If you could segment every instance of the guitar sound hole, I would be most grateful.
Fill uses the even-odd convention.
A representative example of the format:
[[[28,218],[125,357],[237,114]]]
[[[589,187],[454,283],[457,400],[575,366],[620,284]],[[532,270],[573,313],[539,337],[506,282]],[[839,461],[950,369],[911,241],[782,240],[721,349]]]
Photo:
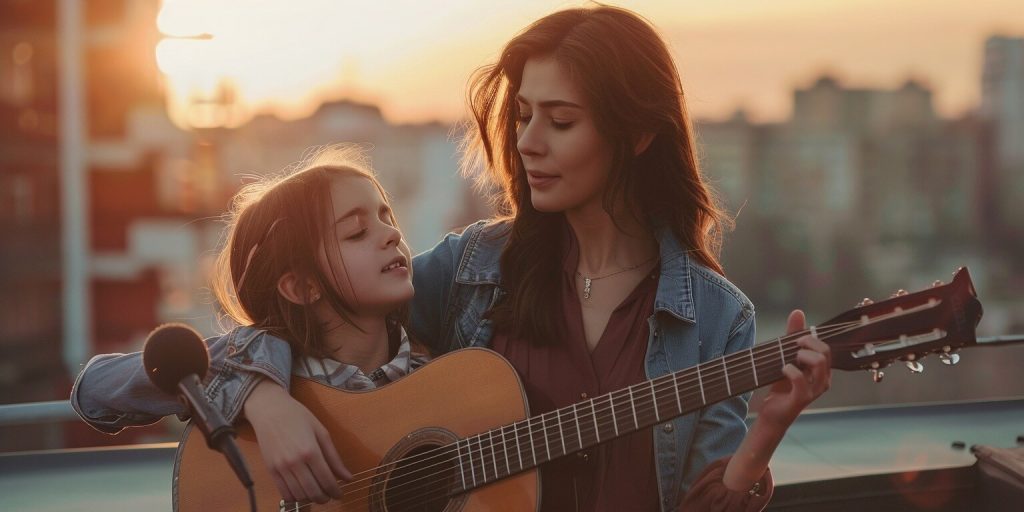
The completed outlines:
[[[384,495],[384,510],[391,512],[442,512],[449,502],[449,493],[454,489],[454,454],[445,454],[443,448],[434,453],[438,445],[423,445],[416,448],[397,461],[387,480]]]

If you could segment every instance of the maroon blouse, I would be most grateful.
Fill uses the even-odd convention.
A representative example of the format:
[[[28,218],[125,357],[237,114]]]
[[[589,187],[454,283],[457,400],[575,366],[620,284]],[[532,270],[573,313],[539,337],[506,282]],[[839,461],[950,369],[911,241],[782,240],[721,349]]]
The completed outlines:
[[[592,353],[588,349],[584,333],[581,307],[574,279],[580,253],[573,233],[567,228],[568,246],[561,277],[562,325],[557,326],[561,338],[544,345],[533,344],[521,339],[514,339],[500,331],[495,333],[492,348],[507,359],[520,375],[529,401],[531,415],[537,415],[647,380],[645,372],[645,358],[649,333],[647,319],[652,314],[658,283],[658,268],[654,269],[614,310]],[[649,428],[638,431],[541,466],[542,512],[585,511],[659,511],[659,497],[653,450],[653,438]],[[703,504],[729,504],[729,510],[760,510],[768,499],[728,490],[721,481],[724,464],[715,463],[704,472],[682,504],[689,509],[704,510]],[[770,477],[766,473],[768,487],[770,496]],[[716,481],[704,482],[709,477]],[[759,506],[749,501],[762,502]]]

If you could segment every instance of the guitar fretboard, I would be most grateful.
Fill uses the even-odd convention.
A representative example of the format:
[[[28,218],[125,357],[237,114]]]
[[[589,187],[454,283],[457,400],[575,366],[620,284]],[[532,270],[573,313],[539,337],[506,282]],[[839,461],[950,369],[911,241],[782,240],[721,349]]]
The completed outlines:
[[[552,460],[691,412],[783,378],[782,367],[793,360],[798,349],[795,344],[782,342],[781,338],[724,357],[587,400],[460,440],[452,445],[451,454],[457,454],[451,463],[454,474],[451,493],[463,492],[532,468]]]

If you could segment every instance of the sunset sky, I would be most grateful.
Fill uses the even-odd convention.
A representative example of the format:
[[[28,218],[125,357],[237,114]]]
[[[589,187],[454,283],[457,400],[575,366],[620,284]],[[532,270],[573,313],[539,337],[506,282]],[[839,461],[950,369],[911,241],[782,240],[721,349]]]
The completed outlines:
[[[584,3],[531,0],[512,2],[393,0],[379,2],[336,0],[166,0],[157,21],[160,31],[172,35],[213,34],[209,41],[166,39],[156,47],[158,63],[166,78],[171,115],[178,125],[202,124],[186,114],[187,97],[208,95],[218,82],[234,83],[243,112],[233,121],[236,125],[258,111],[270,111],[286,119],[309,115],[322,101],[344,97],[380,104],[387,118],[395,122],[450,121],[463,117],[466,79],[475,68],[491,61],[508,39],[534,20],[556,10]],[[637,0],[614,3],[636,11],[652,21],[671,45],[680,68],[691,111],[700,118],[723,118],[742,106],[755,121],[781,120],[789,114],[791,89],[807,85],[825,71],[849,86],[893,88],[912,76],[933,88],[937,110],[947,117],[961,114],[978,104],[983,41],[990,34],[1024,36],[1024,4],[1019,0],[725,0],[717,2]]]

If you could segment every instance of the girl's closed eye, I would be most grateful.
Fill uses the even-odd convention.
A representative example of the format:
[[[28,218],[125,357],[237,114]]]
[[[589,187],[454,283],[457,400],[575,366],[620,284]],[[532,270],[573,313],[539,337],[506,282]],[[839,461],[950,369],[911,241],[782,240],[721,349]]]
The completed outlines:
[[[351,240],[353,241],[362,239],[367,232],[367,228],[362,228],[345,238],[347,240]]]

